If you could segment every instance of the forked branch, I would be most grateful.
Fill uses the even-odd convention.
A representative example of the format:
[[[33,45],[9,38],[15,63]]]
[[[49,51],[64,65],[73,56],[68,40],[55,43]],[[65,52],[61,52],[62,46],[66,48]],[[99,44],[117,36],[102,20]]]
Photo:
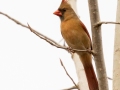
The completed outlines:
[[[32,28],[31,28],[29,24],[28,25],[28,26],[23,24],[17,20],[2,12],[0,12],[0,14],[4,15],[5,16],[17,24],[28,29],[36,35],[50,44],[58,48],[59,48],[69,51],[73,52],[77,51],[84,52],[88,52],[94,54],[94,52],[90,50],[85,50],[71,49],[73,48],[63,46],[59,44],[53,40],[48,37],[44,35]]]

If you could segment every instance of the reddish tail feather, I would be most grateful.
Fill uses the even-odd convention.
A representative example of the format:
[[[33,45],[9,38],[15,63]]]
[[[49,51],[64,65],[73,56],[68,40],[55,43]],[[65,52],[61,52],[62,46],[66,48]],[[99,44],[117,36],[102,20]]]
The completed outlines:
[[[85,54],[79,54],[79,56],[83,64],[85,72],[87,78],[88,84],[90,90],[99,90],[98,82],[96,77],[92,63],[92,59],[91,54],[87,53],[83,53]]]
[[[86,75],[88,82],[88,83],[90,90],[99,90],[97,79],[92,65],[92,64],[88,66],[90,67],[84,67]]]

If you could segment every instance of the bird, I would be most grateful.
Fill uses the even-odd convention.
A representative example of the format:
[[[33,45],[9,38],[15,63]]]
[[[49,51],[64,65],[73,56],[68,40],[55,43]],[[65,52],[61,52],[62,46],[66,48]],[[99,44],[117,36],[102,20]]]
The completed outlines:
[[[53,14],[58,16],[60,18],[61,24],[60,23],[61,32],[62,36],[69,47],[73,49],[82,50],[88,50],[86,49],[92,50],[92,41],[89,34],[87,29],[85,25],[82,22],[74,11],[71,6],[67,1],[68,0],[62,0],[62,1],[59,7]],[[83,65],[87,79],[88,85],[90,90],[99,90],[98,82],[97,79],[92,63],[92,54],[88,52],[85,52],[75,51],[78,55]]]

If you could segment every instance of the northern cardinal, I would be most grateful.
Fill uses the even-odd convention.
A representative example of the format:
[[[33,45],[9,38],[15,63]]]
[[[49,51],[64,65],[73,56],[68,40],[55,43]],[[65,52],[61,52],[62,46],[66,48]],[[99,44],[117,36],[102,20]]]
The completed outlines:
[[[70,48],[75,49],[82,50],[91,49],[92,51],[92,46],[91,39],[86,27],[85,26],[78,17],[74,11],[71,7],[69,3],[65,0],[62,0],[61,4],[58,9],[58,10],[53,13],[54,14],[60,17],[61,23],[61,33],[66,42]],[[82,52],[76,51],[76,52],[79,56],[80,59],[82,63],[83,64],[87,79],[89,88],[91,90],[99,90],[98,83],[93,67],[92,62],[92,55],[90,53],[86,52]]]

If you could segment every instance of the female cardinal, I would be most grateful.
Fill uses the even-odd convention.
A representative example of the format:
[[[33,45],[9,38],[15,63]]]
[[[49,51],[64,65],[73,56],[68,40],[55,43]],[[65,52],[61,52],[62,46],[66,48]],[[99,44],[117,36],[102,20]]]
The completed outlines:
[[[92,51],[92,46],[90,36],[84,24],[80,21],[78,17],[74,11],[71,7],[66,0],[62,0],[61,4],[57,11],[54,12],[54,14],[60,17],[61,23],[61,33],[63,37],[68,45],[70,47],[74,49],[82,50],[91,49]],[[98,84],[95,73],[93,68],[92,61],[92,55],[90,53],[86,52],[82,52],[76,51],[76,52],[79,56],[80,59],[82,63],[83,64],[87,79],[89,87],[90,90],[99,90]]]

